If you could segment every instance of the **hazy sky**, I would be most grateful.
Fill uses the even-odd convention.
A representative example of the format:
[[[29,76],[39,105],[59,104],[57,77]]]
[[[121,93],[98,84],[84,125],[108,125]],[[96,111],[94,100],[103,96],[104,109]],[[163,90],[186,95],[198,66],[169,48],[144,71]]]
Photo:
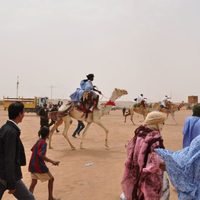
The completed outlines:
[[[160,100],[166,94],[171,95],[175,101],[186,100],[188,95],[200,95],[200,0],[194,0],[72,0],[0,0],[0,98],[4,96],[15,97],[17,77],[19,75],[19,95],[24,97],[51,96],[51,86],[53,86],[52,93],[52,98],[67,98],[79,85],[80,81],[89,73],[95,73],[94,85],[97,85],[105,96],[109,97],[114,87],[126,89],[129,94],[120,100],[132,100],[142,92],[150,101]]]

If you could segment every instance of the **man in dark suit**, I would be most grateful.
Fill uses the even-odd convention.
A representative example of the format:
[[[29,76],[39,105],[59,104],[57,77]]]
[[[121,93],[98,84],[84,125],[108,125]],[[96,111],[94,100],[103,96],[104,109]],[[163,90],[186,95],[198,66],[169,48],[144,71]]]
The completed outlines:
[[[16,199],[22,200],[35,200],[34,196],[30,192],[25,185],[22,180],[22,175],[21,166],[26,166],[26,161],[24,149],[23,145],[20,138],[20,130],[18,126],[18,123],[22,122],[24,115],[24,105],[20,102],[15,102],[10,105],[8,109],[8,114],[9,118],[7,122],[1,127],[0,132],[0,200],[7,189],[10,194],[14,195]]]

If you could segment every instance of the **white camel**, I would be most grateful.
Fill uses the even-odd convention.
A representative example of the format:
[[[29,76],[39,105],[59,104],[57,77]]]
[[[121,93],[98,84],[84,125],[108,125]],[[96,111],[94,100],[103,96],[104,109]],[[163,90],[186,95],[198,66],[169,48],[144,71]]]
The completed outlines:
[[[124,95],[128,94],[126,90],[120,89],[115,88],[108,102],[101,106],[100,109],[96,109],[92,112],[88,114],[87,118],[85,117],[85,113],[79,110],[75,107],[72,108],[66,115],[62,117],[55,123],[50,132],[49,139],[49,148],[52,148],[51,142],[52,140],[52,136],[57,127],[64,122],[64,129],[62,134],[68,142],[72,150],[76,149],[75,148],[70,141],[67,134],[69,128],[72,120],[70,119],[73,118],[77,120],[84,121],[87,123],[87,124],[83,132],[81,139],[80,147],[82,150],[83,146],[83,141],[86,135],[86,133],[91,124],[94,123],[98,125],[104,130],[106,135],[105,140],[105,147],[109,149],[108,142],[108,129],[102,124],[101,119],[102,116],[108,114],[114,104],[115,100]],[[66,105],[62,105],[64,106],[61,106],[58,112],[63,112],[67,109]],[[55,117],[56,112],[52,112],[52,116],[50,112],[49,116],[50,118],[54,115]]]

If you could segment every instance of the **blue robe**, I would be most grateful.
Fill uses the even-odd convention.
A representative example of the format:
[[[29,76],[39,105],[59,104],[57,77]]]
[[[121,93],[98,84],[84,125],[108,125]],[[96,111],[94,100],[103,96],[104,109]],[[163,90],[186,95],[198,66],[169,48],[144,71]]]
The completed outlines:
[[[77,88],[75,92],[70,95],[71,101],[73,101],[80,102],[83,95],[84,91],[92,91],[93,89],[93,85],[91,81],[89,80],[82,80],[80,83],[80,88]]]
[[[200,117],[192,116],[191,116],[187,118],[184,125],[183,132],[183,148],[189,146],[192,140],[199,135],[200,135]]]
[[[165,163],[167,172],[172,183],[176,189],[178,193],[178,199],[181,200],[200,200],[200,136],[198,136],[191,142],[190,146],[178,151],[173,152],[173,151],[166,150],[162,149],[156,149],[155,151],[161,156]]]

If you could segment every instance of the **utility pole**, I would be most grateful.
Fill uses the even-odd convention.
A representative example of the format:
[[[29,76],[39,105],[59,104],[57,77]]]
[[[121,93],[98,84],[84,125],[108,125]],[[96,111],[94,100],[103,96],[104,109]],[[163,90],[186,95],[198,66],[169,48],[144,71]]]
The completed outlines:
[[[18,94],[19,86],[19,76],[17,76],[17,81],[16,94],[16,98],[19,98]]]
[[[170,89],[170,98],[172,98],[172,91]]]
[[[50,87],[50,98],[52,101],[53,90],[54,86],[52,84]]]

